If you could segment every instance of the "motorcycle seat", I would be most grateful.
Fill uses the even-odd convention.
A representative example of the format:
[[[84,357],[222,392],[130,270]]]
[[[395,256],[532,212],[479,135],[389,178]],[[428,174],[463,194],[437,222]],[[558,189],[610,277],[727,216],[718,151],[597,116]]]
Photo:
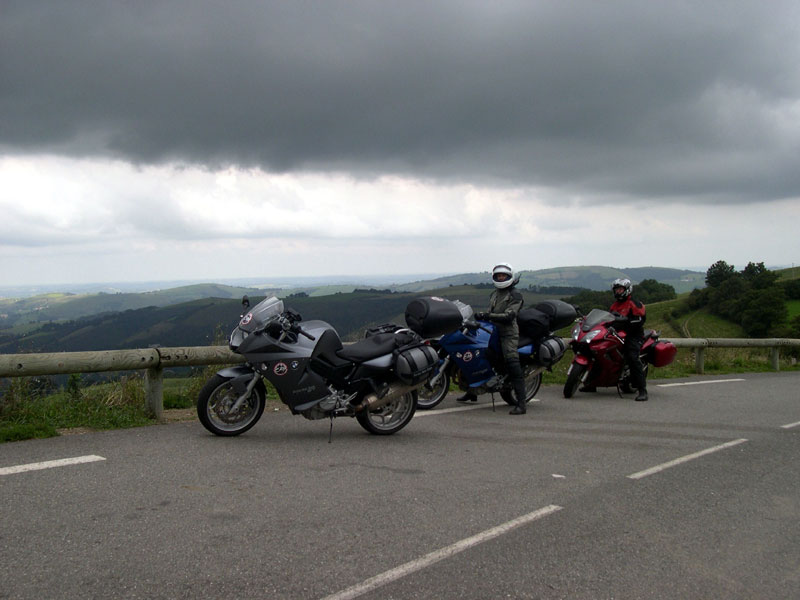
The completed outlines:
[[[522,335],[520,335],[518,343],[518,348],[521,348],[528,345],[534,344],[534,338],[528,336]]]
[[[394,333],[385,333],[368,337],[346,346],[336,352],[339,357],[353,362],[360,363],[391,353],[396,349],[396,339]]]

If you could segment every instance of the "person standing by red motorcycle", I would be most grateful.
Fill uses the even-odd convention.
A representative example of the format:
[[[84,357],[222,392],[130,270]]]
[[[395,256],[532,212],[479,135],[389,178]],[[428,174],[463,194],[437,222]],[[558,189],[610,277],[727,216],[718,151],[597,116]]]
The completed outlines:
[[[646,318],[646,309],[644,304],[632,298],[633,285],[628,278],[618,278],[611,285],[615,300],[609,310],[612,314],[619,315],[614,325],[620,331],[624,331],[626,335],[623,351],[625,361],[629,368],[632,387],[638,388],[638,394],[635,398],[636,401],[647,401],[648,397],[644,367],[640,359],[640,354],[644,338],[644,325]]]

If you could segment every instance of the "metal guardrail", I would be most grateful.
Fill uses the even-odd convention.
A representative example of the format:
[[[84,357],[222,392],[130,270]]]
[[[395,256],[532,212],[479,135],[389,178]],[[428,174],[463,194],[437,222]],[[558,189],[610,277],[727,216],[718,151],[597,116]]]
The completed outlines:
[[[0,378],[45,375],[136,370],[145,370],[144,386],[147,403],[156,418],[160,419],[163,412],[163,371],[171,367],[201,366],[244,363],[245,359],[240,355],[231,352],[227,346],[206,346],[202,347],[183,347],[53,353],[29,354],[0,354]],[[688,348],[694,350],[696,372],[702,374],[704,370],[705,348],[770,348],[770,364],[774,370],[779,370],[779,353],[781,348],[800,347],[800,339],[777,338],[759,339],[717,338],[660,338],[675,344],[679,348]]]
[[[185,347],[95,351],[30,354],[0,354],[0,377],[13,377],[136,370],[145,370],[144,387],[147,405],[157,419],[161,419],[163,412],[163,373],[166,368],[176,367],[236,364],[246,362],[243,356],[231,352],[227,346],[207,346],[203,347]]]

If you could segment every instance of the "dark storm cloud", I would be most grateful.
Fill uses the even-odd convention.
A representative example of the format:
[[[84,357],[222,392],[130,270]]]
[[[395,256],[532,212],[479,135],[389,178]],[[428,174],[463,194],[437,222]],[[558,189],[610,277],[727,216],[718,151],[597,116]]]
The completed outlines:
[[[140,163],[183,161],[215,166],[233,164],[276,170],[340,170],[362,175],[396,173],[446,180],[557,187],[574,196],[696,198],[711,202],[784,198],[800,196],[800,5],[795,0],[763,2],[526,1],[522,2],[232,1],[126,2],[3,0],[0,10],[0,147],[5,153],[46,152],[77,156],[112,156]]]

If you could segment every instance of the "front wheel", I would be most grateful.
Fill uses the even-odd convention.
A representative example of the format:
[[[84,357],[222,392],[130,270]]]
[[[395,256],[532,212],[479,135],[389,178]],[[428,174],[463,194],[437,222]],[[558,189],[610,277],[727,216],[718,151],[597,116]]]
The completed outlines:
[[[205,428],[216,435],[223,436],[233,436],[241,434],[253,427],[263,413],[266,402],[266,391],[262,382],[258,383],[252,391],[249,397],[234,411],[232,409],[238,398],[239,394],[233,389],[232,378],[222,376],[217,374],[208,380],[199,394],[197,406],[198,417]]]
[[[587,367],[585,365],[575,362],[573,362],[570,366],[567,376],[566,382],[563,391],[564,398],[571,398],[577,390],[580,384]]]
[[[542,372],[536,372],[536,367],[532,366],[526,366],[523,371],[525,384],[525,400],[526,404],[530,402],[538,391],[541,385],[542,377]],[[509,389],[503,389],[500,393],[503,400],[509,405],[514,406],[517,404],[512,391]]]
[[[370,433],[377,435],[391,435],[401,430],[410,422],[416,410],[417,404],[417,394],[416,390],[402,395],[383,406],[370,411],[363,411],[357,414],[356,418],[361,426]]]
[[[450,385],[450,377],[449,372],[445,371],[436,374],[432,379],[436,378],[436,382],[431,385],[430,380],[422,387],[417,390],[417,409],[429,410],[441,403],[448,393]]]

